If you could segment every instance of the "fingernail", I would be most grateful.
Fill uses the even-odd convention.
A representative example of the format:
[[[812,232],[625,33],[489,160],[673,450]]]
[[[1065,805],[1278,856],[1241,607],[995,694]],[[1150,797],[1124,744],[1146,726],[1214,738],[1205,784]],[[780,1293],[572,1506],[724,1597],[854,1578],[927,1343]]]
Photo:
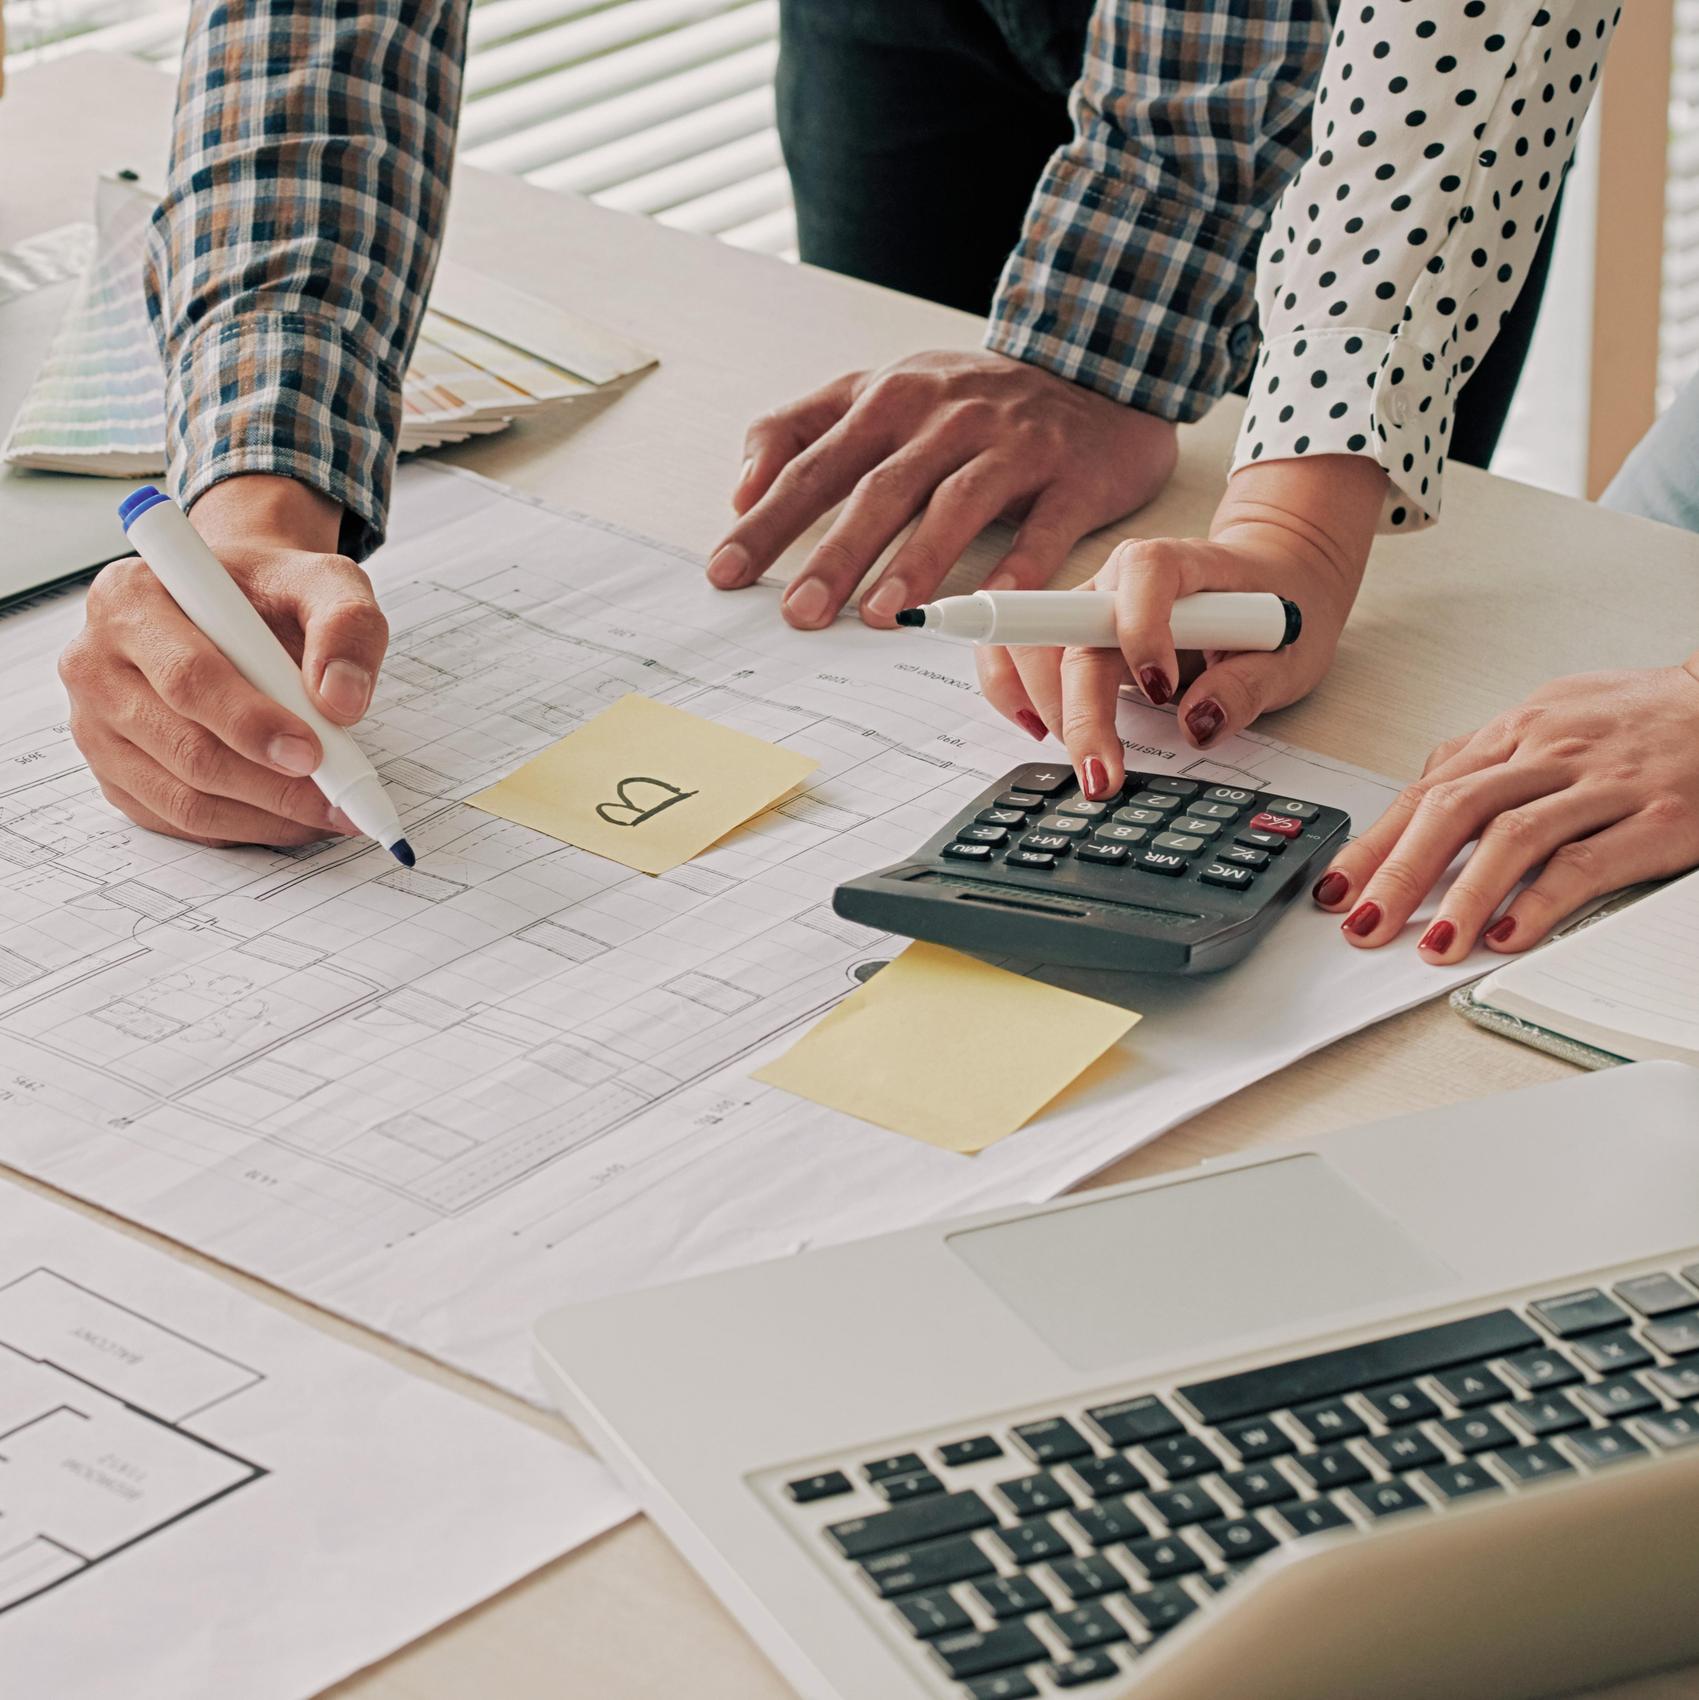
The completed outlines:
[[[1456,936],[1456,927],[1450,920],[1440,919],[1434,922],[1419,941],[1418,949],[1441,955],[1452,947]]]
[[[907,587],[899,579],[880,583],[862,602],[862,612],[882,621],[894,621],[896,613],[909,605]]]
[[[1095,800],[1105,797],[1110,790],[1106,766],[1099,757],[1086,757],[1083,763],[1084,790],[1088,798]]]
[[[1036,740],[1042,742],[1048,735],[1048,729],[1036,714],[1027,710],[1019,710],[1014,715],[1016,722]]]
[[[1373,932],[1381,920],[1382,910],[1378,903],[1370,901],[1361,904],[1342,922],[1342,930],[1354,936],[1364,937]]]
[[[1172,697],[1172,688],[1167,678],[1160,668],[1152,666],[1140,670],[1138,674],[1139,684],[1152,705],[1161,706],[1167,703]]]
[[[998,571],[994,573],[983,582],[981,588],[986,591],[997,591],[1014,590],[1019,588],[1019,579],[1011,572]]]
[[[1312,897],[1317,904],[1327,907],[1337,904],[1346,894],[1349,888],[1349,880],[1345,874],[1336,870],[1327,873],[1318,880],[1312,890]]]
[[[1494,943],[1502,944],[1510,938],[1516,929],[1516,920],[1514,916],[1505,915],[1485,930],[1484,937]]]
[[[373,678],[367,670],[350,661],[336,658],[326,664],[320,683],[320,694],[336,714],[347,719],[354,719],[364,714],[371,696]]]
[[[745,581],[750,565],[748,553],[742,545],[728,543],[724,545],[712,556],[707,569],[708,578],[715,587],[725,589],[737,588]]]
[[[800,626],[812,626],[821,622],[829,611],[830,596],[826,586],[818,579],[808,578],[797,581],[786,594],[783,604],[793,623]]]
[[[327,811],[327,821],[334,831],[348,836],[358,835],[360,830],[346,813],[337,807]]]
[[[1194,738],[1200,745],[1210,741],[1220,729],[1224,722],[1225,716],[1218,704],[1212,699],[1207,699],[1195,706],[1186,716],[1186,725]]]
[[[312,747],[306,740],[290,735],[275,737],[269,744],[267,753],[270,764],[281,771],[296,776],[303,776],[313,771],[317,763]]]
[[[754,466],[754,457],[749,457],[744,460],[740,469],[735,489],[740,489],[748,482]]]

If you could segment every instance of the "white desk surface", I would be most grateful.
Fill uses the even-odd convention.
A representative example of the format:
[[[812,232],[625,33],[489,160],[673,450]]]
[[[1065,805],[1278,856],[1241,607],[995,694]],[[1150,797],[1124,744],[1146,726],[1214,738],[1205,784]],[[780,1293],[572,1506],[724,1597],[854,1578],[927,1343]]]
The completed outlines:
[[[660,352],[660,367],[546,427],[527,426],[450,454],[480,473],[706,555],[731,520],[727,501],[750,417],[839,373],[929,347],[976,346],[979,322],[954,311],[677,232],[498,176],[462,170],[455,193],[447,251],[622,331]],[[1264,723],[1281,738],[1394,775],[1414,775],[1434,743],[1478,724],[1554,674],[1673,662],[1699,639],[1699,538],[1457,467],[1449,475],[1441,527],[1380,546],[1332,674],[1309,700]],[[543,1700],[563,1694],[615,1700],[785,1700],[792,1692],[649,1523],[634,1520],[333,1691],[349,1700],[461,1700],[472,1694]],[[1203,1157],[1557,1077],[1568,1065],[1468,1026],[1438,1002],[1376,1026],[1240,1093],[1109,1170],[1106,1182],[1180,1168]],[[0,106],[0,246],[72,218],[89,217],[96,172],[128,166],[161,181],[172,92],[170,80],[130,60],[82,55],[17,75]],[[1070,563],[1070,581],[1086,576],[1124,531],[1163,535],[1202,533],[1222,481],[1238,405],[1228,403],[1184,434],[1180,470],[1164,495],[1129,525],[1082,542]],[[549,1421],[513,1400],[226,1270],[226,1278],[323,1327],[541,1425]],[[1611,1700],[1695,1700],[1699,1669],[1611,1689]]]

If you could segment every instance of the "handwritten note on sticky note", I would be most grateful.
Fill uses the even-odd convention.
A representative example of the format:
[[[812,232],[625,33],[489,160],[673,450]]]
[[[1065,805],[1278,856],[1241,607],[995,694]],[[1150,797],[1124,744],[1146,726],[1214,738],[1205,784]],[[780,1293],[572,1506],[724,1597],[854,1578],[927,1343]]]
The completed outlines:
[[[939,946],[917,942],[839,1004],[783,1055],[756,1072],[754,1079],[952,1151],[974,1153],[1024,1125],[1138,1022],[1138,1014],[996,968]]]
[[[472,805],[649,874],[660,874],[689,860],[785,794],[818,766],[816,760],[636,694],[627,696],[493,786],[467,799]]]

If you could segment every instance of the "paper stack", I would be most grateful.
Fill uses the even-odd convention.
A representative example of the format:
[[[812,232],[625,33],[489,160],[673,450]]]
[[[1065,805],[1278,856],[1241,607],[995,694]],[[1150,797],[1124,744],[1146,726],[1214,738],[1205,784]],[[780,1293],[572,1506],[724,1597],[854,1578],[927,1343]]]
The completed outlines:
[[[130,478],[162,474],[166,465],[163,374],[143,292],[142,271],[155,194],[129,179],[104,178],[98,187],[93,258],[12,426],[2,458],[14,467]],[[442,263],[415,353],[404,381],[400,451],[415,452],[503,430],[520,417],[563,405],[655,363],[655,355],[621,337],[466,267]]]

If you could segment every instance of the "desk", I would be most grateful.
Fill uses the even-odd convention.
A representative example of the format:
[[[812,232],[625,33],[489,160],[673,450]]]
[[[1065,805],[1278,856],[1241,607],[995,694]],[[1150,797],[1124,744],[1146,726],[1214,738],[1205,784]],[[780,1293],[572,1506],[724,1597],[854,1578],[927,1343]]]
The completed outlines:
[[[660,368],[542,428],[532,424],[449,456],[488,476],[704,554],[729,523],[728,499],[748,418],[848,368],[879,364],[919,348],[976,346],[979,324],[964,314],[730,248],[505,179],[463,169],[456,190],[447,251],[486,268],[496,259],[518,286],[573,307],[659,351]],[[1282,738],[1392,775],[1415,774],[1432,744],[1481,722],[1554,674],[1670,662],[1699,635],[1699,539],[1456,467],[1449,476],[1444,527],[1380,545],[1334,671],[1315,696],[1266,723]],[[651,1525],[638,1520],[574,1554],[334,1691],[349,1700],[463,1700],[474,1693],[514,1700],[784,1700],[790,1691]],[[1105,1181],[1177,1169],[1210,1155],[1554,1078],[1567,1066],[1474,1029],[1435,1003],[1374,1027],[1248,1089],[1117,1165]],[[129,165],[160,181],[172,86],[155,72],[125,60],[84,56],[18,75],[0,106],[0,158],[32,164],[1,179],[0,245],[85,212],[96,171]],[[1178,476],[1134,528],[1147,535],[1199,533],[1206,525],[1229,453],[1238,408],[1230,403],[1185,432]],[[222,1269],[220,1274],[284,1309],[541,1426],[551,1421],[508,1398]],[[1613,1700],[1694,1700],[1698,1674],[1612,1689]],[[1068,565],[1074,583],[1101,562],[1117,532],[1082,542]],[[968,569],[990,559],[982,542]]]

